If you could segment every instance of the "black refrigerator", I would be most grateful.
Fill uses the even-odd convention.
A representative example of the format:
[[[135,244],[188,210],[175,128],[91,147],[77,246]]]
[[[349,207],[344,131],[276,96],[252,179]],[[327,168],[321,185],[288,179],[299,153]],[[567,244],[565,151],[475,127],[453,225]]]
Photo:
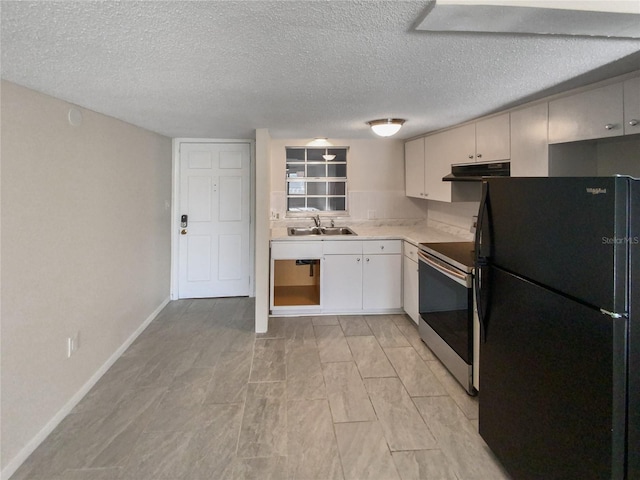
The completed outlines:
[[[479,433],[514,480],[640,479],[640,180],[622,176],[567,178],[494,178],[484,181],[476,239],[476,299],[481,328],[479,378]]]

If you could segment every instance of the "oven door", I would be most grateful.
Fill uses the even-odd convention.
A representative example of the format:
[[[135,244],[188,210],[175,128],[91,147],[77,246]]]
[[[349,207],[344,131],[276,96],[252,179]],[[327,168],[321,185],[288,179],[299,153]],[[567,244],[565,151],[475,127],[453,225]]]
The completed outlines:
[[[455,374],[450,363],[455,362],[459,363],[458,359],[447,360],[452,356],[458,356],[469,368],[473,363],[473,318],[472,275],[456,268],[423,251],[419,251],[419,309],[421,320],[429,327],[421,329],[421,337],[447,367]],[[467,368],[465,368],[464,381],[458,380],[467,388]],[[438,338],[432,339],[434,331]],[[428,332],[423,335],[423,330]],[[440,347],[441,342],[445,343]]]

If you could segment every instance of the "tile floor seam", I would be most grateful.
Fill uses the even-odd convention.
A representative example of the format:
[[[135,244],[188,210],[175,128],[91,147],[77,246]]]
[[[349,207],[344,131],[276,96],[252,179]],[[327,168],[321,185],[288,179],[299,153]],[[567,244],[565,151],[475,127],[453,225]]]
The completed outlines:
[[[246,377],[241,377],[243,388],[267,389],[256,392],[265,399],[271,397],[276,404],[275,410],[276,416],[275,425],[279,432],[272,436],[271,419],[260,427],[260,418],[245,418],[249,409],[247,392],[244,397],[219,395],[217,399],[243,399],[231,402],[217,401],[205,405],[215,407],[210,411],[220,411],[219,418],[227,426],[225,435],[219,437],[214,432],[206,433],[206,429],[197,431],[205,435],[203,444],[227,452],[222,457],[215,460],[208,456],[207,462],[212,462],[211,467],[223,478],[231,480],[246,480],[250,478],[242,472],[252,475],[256,472],[255,468],[268,468],[267,472],[259,472],[263,478],[272,473],[279,472],[275,478],[282,480],[286,477],[293,479],[297,472],[312,471],[316,468],[324,468],[309,462],[318,461],[307,459],[293,459],[288,442],[291,435],[299,435],[303,425],[291,424],[292,414],[297,419],[304,419],[305,405],[316,405],[319,410],[321,406],[328,420],[321,438],[336,448],[337,456],[335,460],[339,461],[340,465],[335,464],[333,472],[347,480],[347,475],[359,475],[358,480],[375,477],[380,472],[373,472],[354,461],[353,457],[345,458],[345,454],[352,456],[358,454],[358,445],[348,445],[348,450],[342,450],[338,444],[338,429],[343,433],[356,430],[342,428],[351,425],[357,427],[360,434],[368,431],[366,425],[376,424],[385,446],[379,445],[380,451],[384,451],[388,458],[380,463],[389,474],[395,468],[395,474],[404,480],[408,469],[415,469],[413,475],[418,475],[418,469],[428,468],[420,472],[443,472],[443,479],[471,480],[481,478],[504,479],[508,478],[500,470],[496,470],[497,460],[490,455],[477,432],[477,399],[461,396],[462,389],[435,357],[431,357],[428,351],[419,349],[422,344],[415,326],[403,315],[361,316],[335,316],[335,319],[324,319],[317,321],[322,325],[315,325],[305,317],[288,317],[284,320],[275,321],[271,324],[275,330],[261,337],[253,331],[246,317],[248,308],[252,308],[252,300],[224,299],[202,301],[198,300],[180,301],[170,304],[148,328],[147,335],[143,331],[135,348],[136,353],[140,352],[146,354],[139,358],[129,356],[131,363],[121,364],[119,373],[124,372],[123,368],[144,363],[145,367],[135,372],[134,379],[123,377],[130,383],[126,391],[119,393],[118,402],[124,408],[128,396],[147,390],[147,395],[151,394],[150,390],[156,390],[158,395],[150,406],[152,411],[146,413],[146,407],[141,407],[143,412],[136,414],[136,407],[131,410],[139,420],[140,430],[129,438],[128,451],[121,448],[108,453],[99,461],[110,462],[92,467],[73,468],[76,463],[71,452],[59,456],[51,457],[51,449],[34,453],[22,472],[16,472],[15,480],[44,480],[48,462],[55,462],[55,467],[60,470],[52,480],[62,480],[65,470],[79,470],[71,474],[82,480],[103,480],[112,473],[120,480],[149,480],[149,477],[140,478],[131,476],[135,469],[135,455],[140,454],[153,447],[153,441],[173,442],[184,436],[184,432],[165,437],[159,433],[156,439],[142,435],[160,432],[150,429],[150,420],[154,414],[159,414],[160,403],[167,399],[171,388],[179,391],[184,381],[184,388],[193,388],[194,393],[200,392],[199,379],[203,379],[202,388],[205,392],[197,402],[198,408],[204,408],[208,392],[215,388],[216,371],[222,367],[224,361],[233,362],[237,359],[250,357],[249,365],[245,366]],[[403,403],[417,412],[421,426],[435,439],[435,444],[425,443],[423,449],[412,440],[406,442],[404,438],[405,432],[401,429],[391,428],[391,438],[386,434],[380,419],[381,411],[375,406],[379,403],[385,412],[387,419],[395,419],[393,411],[396,407],[384,403],[391,399],[384,391],[398,389],[403,398]],[[396,376],[365,377],[356,360],[353,348],[348,338],[375,338],[373,343],[382,350],[385,359],[391,366]],[[251,381],[251,374],[255,370],[256,354],[256,345],[264,346],[270,344],[274,340],[284,340],[284,380]],[[165,356],[172,353],[164,347],[178,338],[177,350],[181,355],[185,355],[183,347],[188,343],[188,349],[207,349],[207,338],[214,338],[222,333],[234,345],[229,345],[219,342],[220,352],[233,351],[238,351],[237,357],[229,355],[224,359],[221,354],[214,358],[209,351],[206,361],[214,364],[210,366],[196,364],[193,359],[196,353],[187,353],[183,360],[177,360],[175,369]],[[408,392],[430,392],[428,388],[424,390],[416,389],[415,385],[410,387],[411,382],[417,382],[420,377],[406,367],[402,369],[405,380],[396,365],[391,361],[392,356],[397,362],[406,359],[423,364],[433,376],[434,381],[442,384],[442,392],[435,395],[419,395],[413,396]],[[353,373],[353,380],[357,379],[364,390],[360,393],[356,385],[356,403],[345,403],[347,415],[342,418],[334,417],[335,408],[341,408],[339,403],[333,406],[328,390],[331,386],[340,396],[344,385],[350,389],[355,387],[348,383],[347,372]],[[166,466],[153,466],[162,478],[169,478],[171,471],[162,468],[172,468],[191,469],[183,464],[180,455],[200,455],[197,444],[174,453],[173,458],[167,458]],[[312,389],[322,388],[321,392],[322,398],[315,398],[318,390],[311,390],[298,389],[295,379],[296,375],[304,377],[307,367],[317,362],[318,372],[321,376],[314,380]],[[85,458],[84,464],[89,465],[93,460],[107,451],[109,443],[126,431],[135,432],[137,428],[135,425],[136,419],[124,422],[124,426],[116,428],[117,432],[109,435],[103,446],[98,446],[98,453]],[[456,451],[456,439],[462,439],[464,446],[470,446],[473,455],[481,455],[481,464],[472,465],[465,459],[466,452]],[[370,328],[367,319],[379,326],[374,331],[392,331],[391,338],[395,335],[397,339],[388,342],[389,346],[383,347],[379,339]],[[288,363],[289,355],[294,351],[304,352],[310,349],[308,358],[306,353],[300,353],[301,357],[293,357],[292,361],[307,359],[300,366],[301,370],[295,374],[292,369],[296,364]],[[369,404],[371,418],[366,418],[357,412],[361,410],[359,396]],[[148,372],[144,380],[149,384],[136,386],[135,381],[145,368],[154,368],[153,372]],[[245,428],[258,430],[265,437],[253,439],[251,435],[242,434]],[[67,423],[67,427],[83,429],[84,417],[77,417],[75,423]],[[327,334],[322,346],[326,349],[324,356],[320,356],[320,344],[317,332]],[[375,405],[373,399],[373,390],[367,388],[366,384],[375,385],[380,384]],[[424,462],[430,459],[437,459],[439,467],[424,467]],[[315,441],[312,432],[303,432],[304,442]],[[261,447],[253,446],[241,452],[242,447],[256,441],[263,442]],[[334,347],[334,340],[347,346],[346,352]],[[88,442],[95,442],[108,431],[89,438]],[[365,325],[369,333],[362,335],[347,335],[347,332],[363,333]],[[94,414],[106,417],[107,411],[99,408]],[[61,439],[73,433],[62,431],[57,434]],[[404,338],[408,344],[400,346],[398,338]],[[351,357],[348,361],[341,358],[348,352]],[[364,357],[364,365],[370,365],[371,361]],[[166,363],[170,371],[161,373]],[[221,385],[226,385],[225,377],[220,377]],[[440,452],[440,454],[423,454],[418,452]],[[300,398],[289,399],[290,395],[299,395]],[[211,369],[211,376],[207,379],[207,369]],[[410,432],[416,430],[408,422]],[[327,383],[328,379],[335,382],[334,386]],[[117,382],[119,377],[113,376],[111,380]],[[218,410],[216,406],[230,406]],[[267,355],[266,369],[270,368]],[[203,335],[204,341],[195,341]],[[399,354],[405,350],[408,357]],[[70,414],[90,413],[79,411]],[[242,369],[237,369],[238,374],[242,375]],[[401,419],[405,415],[400,408]],[[491,474],[482,477],[483,472]],[[340,367],[335,370],[331,365]],[[204,440],[213,434],[210,440]],[[391,352],[398,353],[394,357]],[[311,411],[319,411],[313,407]],[[233,410],[233,416],[228,415]],[[411,413],[407,418],[413,418]],[[337,357],[330,357],[335,353]],[[281,383],[281,387],[274,386]],[[190,448],[197,449],[190,452]],[[196,480],[195,476],[189,480]],[[404,457],[399,454],[408,454]]]

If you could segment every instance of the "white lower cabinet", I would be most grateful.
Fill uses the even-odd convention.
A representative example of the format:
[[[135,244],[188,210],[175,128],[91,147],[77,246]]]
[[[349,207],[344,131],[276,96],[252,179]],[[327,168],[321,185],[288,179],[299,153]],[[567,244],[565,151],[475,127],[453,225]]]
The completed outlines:
[[[363,283],[362,254],[352,255],[332,254],[334,255],[324,255],[322,260],[323,266],[323,270],[322,301],[323,311],[336,312],[349,312],[362,310],[363,301]]]
[[[329,313],[375,313],[400,311],[402,307],[402,265],[401,240],[366,241],[338,241],[324,241],[322,288],[322,311]]]
[[[403,271],[403,305],[405,313],[417,324],[419,323],[419,301],[418,280],[419,276],[418,272],[417,247],[408,242],[404,242]]]
[[[376,254],[363,256],[363,290],[362,307],[364,311],[371,312],[381,311],[390,309],[397,310],[402,308],[402,290],[401,286],[402,256],[399,254]]]

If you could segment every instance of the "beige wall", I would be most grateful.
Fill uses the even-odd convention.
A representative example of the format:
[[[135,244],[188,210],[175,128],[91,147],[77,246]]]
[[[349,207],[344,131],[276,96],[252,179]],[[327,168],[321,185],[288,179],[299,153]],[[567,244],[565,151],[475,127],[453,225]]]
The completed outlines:
[[[69,103],[3,81],[1,95],[2,216],[1,339],[2,392],[1,407],[2,463],[3,477],[9,474],[78,399],[79,395],[106,365],[168,298],[170,265],[171,139],[78,107],[83,116],[82,125],[75,127],[68,122]],[[80,348],[71,358],[67,358],[67,337],[80,331]]]
[[[424,218],[426,214],[426,202],[405,197],[404,141],[393,139],[331,139],[327,139],[333,146],[349,146],[347,170],[348,182],[348,205],[350,220]],[[282,218],[286,210],[285,185],[285,175],[286,161],[285,146],[312,146],[309,139],[271,139],[271,211],[278,214]]]

